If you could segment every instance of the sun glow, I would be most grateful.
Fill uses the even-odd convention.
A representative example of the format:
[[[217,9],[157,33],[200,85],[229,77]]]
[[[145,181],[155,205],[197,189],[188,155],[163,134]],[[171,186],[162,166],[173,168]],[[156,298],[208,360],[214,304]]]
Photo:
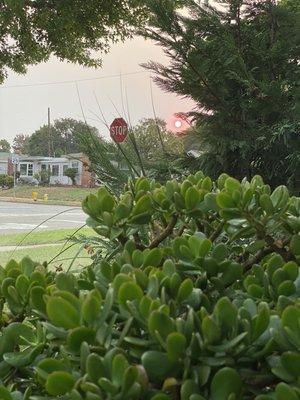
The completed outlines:
[[[183,117],[181,119],[180,115],[174,114],[167,120],[167,129],[177,135],[180,135],[184,133],[190,126],[187,119]]]
[[[180,120],[176,120],[174,124],[177,129],[181,128],[182,126],[182,121]]]

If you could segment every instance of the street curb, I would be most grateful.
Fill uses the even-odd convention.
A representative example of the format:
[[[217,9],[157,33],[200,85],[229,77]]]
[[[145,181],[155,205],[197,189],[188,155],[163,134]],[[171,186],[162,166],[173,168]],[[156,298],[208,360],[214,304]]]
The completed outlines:
[[[48,243],[44,244],[28,245],[3,245],[5,246],[0,245],[0,254],[1,256],[1,252],[13,251],[31,249],[49,247],[56,247],[62,245],[62,243]]]
[[[0,197],[0,201],[5,202],[19,203],[32,204],[52,205],[56,205],[69,206],[81,207],[81,202],[68,202],[51,200],[46,202],[42,200],[33,201],[33,200],[26,198],[5,197]]]

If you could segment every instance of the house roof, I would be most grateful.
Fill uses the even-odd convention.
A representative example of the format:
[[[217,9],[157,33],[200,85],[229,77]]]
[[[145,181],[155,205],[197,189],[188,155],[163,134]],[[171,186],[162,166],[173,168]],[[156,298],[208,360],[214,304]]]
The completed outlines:
[[[60,157],[48,157],[38,156],[20,155],[19,158],[19,162],[41,162],[46,164],[49,163],[62,163],[69,162],[70,159],[78,160],[79,158],[83,156],[83,153],[75,153],[77,154],[72,154],[64,155]]]
[[[0,152],[0,159],[2,160],[6,160],[12,156],[12,154],[8,152]]]
[[[82,153],[72,153],[64,155],[61,156],[64,157],[71,159],[69,158],[79,159],[87,156],[85,154],[81,152]]]

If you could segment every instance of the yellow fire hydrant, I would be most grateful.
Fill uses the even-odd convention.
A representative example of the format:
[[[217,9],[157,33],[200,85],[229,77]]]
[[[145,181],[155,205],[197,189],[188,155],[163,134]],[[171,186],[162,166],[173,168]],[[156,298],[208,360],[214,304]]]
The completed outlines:
[[[38,196],[38,192],[32,192],[32,197],[33,201],[37,201]]]
[[[47,202],[48,200],[48,194],[44,194],[44,201]]]

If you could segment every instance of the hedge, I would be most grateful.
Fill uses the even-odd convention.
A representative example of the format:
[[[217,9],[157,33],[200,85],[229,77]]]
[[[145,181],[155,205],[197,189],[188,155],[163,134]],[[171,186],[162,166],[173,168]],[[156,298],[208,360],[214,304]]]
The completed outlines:
[[[12,188],[14,185],[14,178],[12,176],[5,174],[0,174],[0,188],[5,188],[3,187]]]
[[[0,270],[1,291],[0,398],[6,400],[73,399],[106,400],[229,400],[252,399],[300,400],[300,304],[299,300],[300,220],[300,198],[290,197],[286,187],[281,186],[272,191],[259,176],[240,182],[223,174],[214,182],[200,172],[180,182],[174,180],[162,185],[144,178],[129,183],[120,197],[115,197],[102,187],[96,195],[91,194],[83,203],[83,209],[88,215],[87,224],[94,228],[105,250],[96,255],[90,266],[77,273],[51,271],[47,264],[40,265],[27,258],[18,263],[13,260]]]

